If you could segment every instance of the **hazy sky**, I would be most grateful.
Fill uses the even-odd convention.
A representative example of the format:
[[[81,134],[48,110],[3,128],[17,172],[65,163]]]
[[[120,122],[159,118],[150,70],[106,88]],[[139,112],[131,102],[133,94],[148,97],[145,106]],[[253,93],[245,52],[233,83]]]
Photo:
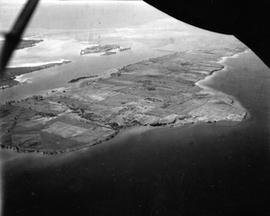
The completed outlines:
[[[45,2],[52,1],[50,2],[57,1],[71,1],[75,2],[84,1],[84,2],[91,1],[142,1],[140,0],[40,0],[41,2]],[[5,3],[20,2],[25,2],[28,0],[0,0],[0,3]]]
[[[58,2],[62,1],[73,2],[83,2],[98,1],[143,1],[141,0],[40,0],[40,2]],[[0,4],[7,3],[17,3],[15,4],[19,3],[23,3],[27,1],[28,0],[0,0]]]
[[[85,1],[142,1],[140,0],[82,0]],[[75,0],[41,0],[44,1],[73,1]],[[75,1],[80,1],[81,0],[77,0]]]

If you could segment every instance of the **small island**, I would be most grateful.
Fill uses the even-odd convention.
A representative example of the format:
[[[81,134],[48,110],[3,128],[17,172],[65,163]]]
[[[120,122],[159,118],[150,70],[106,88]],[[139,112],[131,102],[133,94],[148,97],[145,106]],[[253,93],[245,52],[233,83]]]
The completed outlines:
[[[177,52],[167,55],[142,61],[134,64],[127,65],[115,71],[108,77],[94,77],[74,79],[74,83],[80,81],[77,85],[63,90],[53,91],[45,95],[33,96],[20,101],[12,101],[0,106],[0,114],[2,147],[16,150],[20,152],[41,152],[45,154],[55,154],[73,151],[101,143],[111,139],[126,128],[137,127],[152,128],[157,127],[177,127],[187,124],[202,122],[213,123],[219,121],[228,121],[239,122],[247,117],[247,112],[238,101],[230,96],[214,90],[209,92],[201,87],[197,83],[213,73],[223,70],[225,66],[220,62],[220,58],[231,56],[244,51],[246,47],[237,47],[235,48],[222,48],[214,50],[196,50],[185,52]]]
[[[123,48],[118,45],[114,44],[109,44],[107,45],[94,45],[81,50],[80,53],[80,55],[95,54],[99,54],[103,55],[103,56],[116,54],[117,52],[121,52],[126,51],[131,49],[132,48],[128,47]]]
[[[97,75],[92,75],[88,76],[84,76],[72,79],[67,83],[75,83],[80,81],[84,79],[95,78],[99,76]]]

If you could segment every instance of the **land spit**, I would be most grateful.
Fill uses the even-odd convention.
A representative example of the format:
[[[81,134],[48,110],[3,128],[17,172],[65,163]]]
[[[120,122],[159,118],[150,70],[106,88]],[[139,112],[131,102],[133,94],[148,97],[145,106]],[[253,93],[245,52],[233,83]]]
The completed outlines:
[[[112,138],[125,128],[137,126],[154,127],[177,127],[191,123],[202,122],[233,121],[237,122],[241,121],[247,116],[247,112],[236,99],[230,96],[214,90],[209,93],[200,88],[196,83],[215,72],[223,70],[225,66],[219,61],[222,57],[229,56],[245,51],[246,47],[239,46],[232,48],[223,48],[212,50],[196,50],[185,52],[177,52],[157,58],[153,58],[122,67],[114,72],[108,77],[83,77],[85,80],[75,79],[77,83],[69,88],[56,91],[51,91],[45,95],[34,96],[18,101],[11,101],[0,107],[1,147],[10,148],[22,152],[40,152],[48,154],[54,154],[72,151],[101,143]]]
[[[23,49],[33,47],[37,45],[39,43],[43,42],[43,40],[41,39],[23,39],[20,43],[18,47],[16,48],[19,49]]]
[[[20,84],[20,81],[17,79],[24,74],[30,73],[36,71],[42,70],[58,66],[65,64],[71,63],[71,61],[69,60],[62,60],[60,61],[44,63],[39,64],[41,65],[31,66],[27,66],[11,67],[7,68],[5,72],[2,76],[0,80],[0,89],[3,89],[10,88],[16,85]]]

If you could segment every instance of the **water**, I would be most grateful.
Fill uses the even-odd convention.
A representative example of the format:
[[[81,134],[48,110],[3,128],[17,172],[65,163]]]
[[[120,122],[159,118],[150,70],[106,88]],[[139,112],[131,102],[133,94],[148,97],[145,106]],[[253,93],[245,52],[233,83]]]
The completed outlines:
[[[235,125],[229,122],[223,122],[215,124],[199,124],[189,125],[179,128],[168,128],[148,130],[127,130],[110,141],[79,152],[54,156],[46,156],[35,154],[21,154],[1,149],[0,156],[2,215],[161,215],[238,215],[242,214],[269,215],[270,184],[269,180],[269,155],[270,133],[269,129],[270,103],[269,99],[270,87],[270,70],[250,51],[235,58],[226,60],[227,70],[216,74],[203,84],[231,95],[238,99],[251,115],[249,119]],[[36,47],[19,51],[11,64],[33,63],[43,61],[53,61],[65,58],[72,60],[71,64],[25,75],[32,82],[0,92],[1,99],[20,98],[50,89],[67,85],[67,81],[75,77],[91,73],[99,74],[109,69],[150,57],[157,56],[175,50],[187,50],[212,46],[216,48],[232,38],[217,36],[200,33],[193,34],[195,30],[166,16],[145,5],[121,3],[103,3],[102,7],[96,3],[91,8],[93,16],[99,16],[102,22],[97,22],[89,15],[84,4],[57,6],[44,3],[28,31],[27,37],[41,37],[46,40]],[[77,51],[88,42],[89,31],[94,27],[93,34],[101,34],[103,42],[113,42],[134,46],[131,53],[105,57],[106,61],[100,57],[87,56],[80,58]],[[5,29],[10,25],[11,21],[6,20],[0,23]],[[60,8],[63,12],[63,19],[56,19]],[[5,10],[1,6],[0,11],[1,22],[5,16],[1,17]],[[113,8],[112,13],[108,12],[108,8]],[[121,11],[127,19],[122,19]],[[71,26],[80,26],[72,30]],[[113,22],[115,15],[118,22]],[[106,17],[98,14],[108,14]],[[70,20],[66,14],[71,14]]]
[[[36,64],[44,62],[58,61],[62,59],[67,59],[73,62],[69,64],[61,67],[52,68],[23,75],[23,79],[28,81],[18,86],[0,91],[1,102],[20,99],[33,95],[43,93],[47,90],[50,89],[68,86],[68,81],[77,77],[91,75],[100,75],[110,69],[117,68],[149,58],[164,55],[164,52],[157,50],[158,47],[168,44],[168,34],[174,37],[181,35],[185,36],[185,25],[160,12],[143,2],[52,2],[42,1],[25,35],[26,38],[43,39],[43,42],[32,48],[17,51],[9,66],[18,66],[30,64]],[[117,44],[123,47],[131,47],[131,50],[114,55],[101,57],[92,55],[80,56],[80,50],[94,43],[109,44]],[[6,30],[10,28],[21,6],[22,5],[12,2],[3,4],[0,9],[0,26],[1,30]]]
[[[19,80],[26,80],[22,84],[8,89],[0,90],[1,103],[11,100],[18,100],[28,96],[42,94],[51,89],[71,86],[67,83],[72,79],[82,76],[97,75],[101,76],[109,70],[120,67],[146,59],[164,55],[172,52],[214,47],[215,48],[236,40],[229,37],[211,33],[197,29],[182,22],[176,20],[150,6],[142,1],[128,2],[94,2],[90,1],[70,2],[60,1],[52,2],[42,1],[25,35],[29,39],[43,39],[44,41],[31,48],[23,49],[16,51],[14,57],[10,63],[10,66],[17,66],[39,64],[46,62],[52,62],[67,59],[72,61],[72,63],[57,67],[22,75]],[[123,47],[131,47],[131,50],[108,56],[96,56],[90,55],[80,56],[80,50],[94,43],[109,44],[117,44]],[[21,6],[17,1],[16,5],[13,0],[9,3],[5,2],[0,8],[0,30],[6,30],[10,28]]]
[[[251,118],[237,125],[226,122],[214,124],[202,124],[188,125],[181,128],[172,128],[156,129],[144,132],[131,130],[121,134],[111,141],[80,152],[52,157],[46,157],[38,155],[21,155],[7,156],[6,161],[2,165],[4,208],[5,215],[57,215],[61,214],[86,215],[238,215],[243,214],[268,215],[270,210],[268,203],[270,197],[269,166],[269,146],[270,142],[269,115],[270,71],[251,51],[236,58],[227,60],[228,70],[215,75],[206,85],[232,95],[240,100],[251,114]]]

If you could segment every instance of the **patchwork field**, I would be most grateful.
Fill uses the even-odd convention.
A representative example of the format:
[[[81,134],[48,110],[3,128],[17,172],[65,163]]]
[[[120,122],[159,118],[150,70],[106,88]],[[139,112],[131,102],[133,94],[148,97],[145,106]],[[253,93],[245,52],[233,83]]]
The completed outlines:
[[[126,66],[119,69],[106,78],[98,77],[84,78],[68,89],[53,91],[46,95],[35,96],[18,102],[10,102],[0,107],[2,146],[20,151],[32,151],[48,153],[52,154],[75,150],[103,142],[112,138],[122,129],[135,126],[160,127],[176,127],[187,123],[204,122],[213,122],[225,120],[234,121],[242,121],[247,115],[246,110],[233,98],[220,92],[204,90],[195,83],[214,72],[223,70],[224,66],[219,61],[221,57],[228,56],[244,51],[244,47],[206,51],[201,50],[186,52],[179,52],[161,57],[150,59]]]

